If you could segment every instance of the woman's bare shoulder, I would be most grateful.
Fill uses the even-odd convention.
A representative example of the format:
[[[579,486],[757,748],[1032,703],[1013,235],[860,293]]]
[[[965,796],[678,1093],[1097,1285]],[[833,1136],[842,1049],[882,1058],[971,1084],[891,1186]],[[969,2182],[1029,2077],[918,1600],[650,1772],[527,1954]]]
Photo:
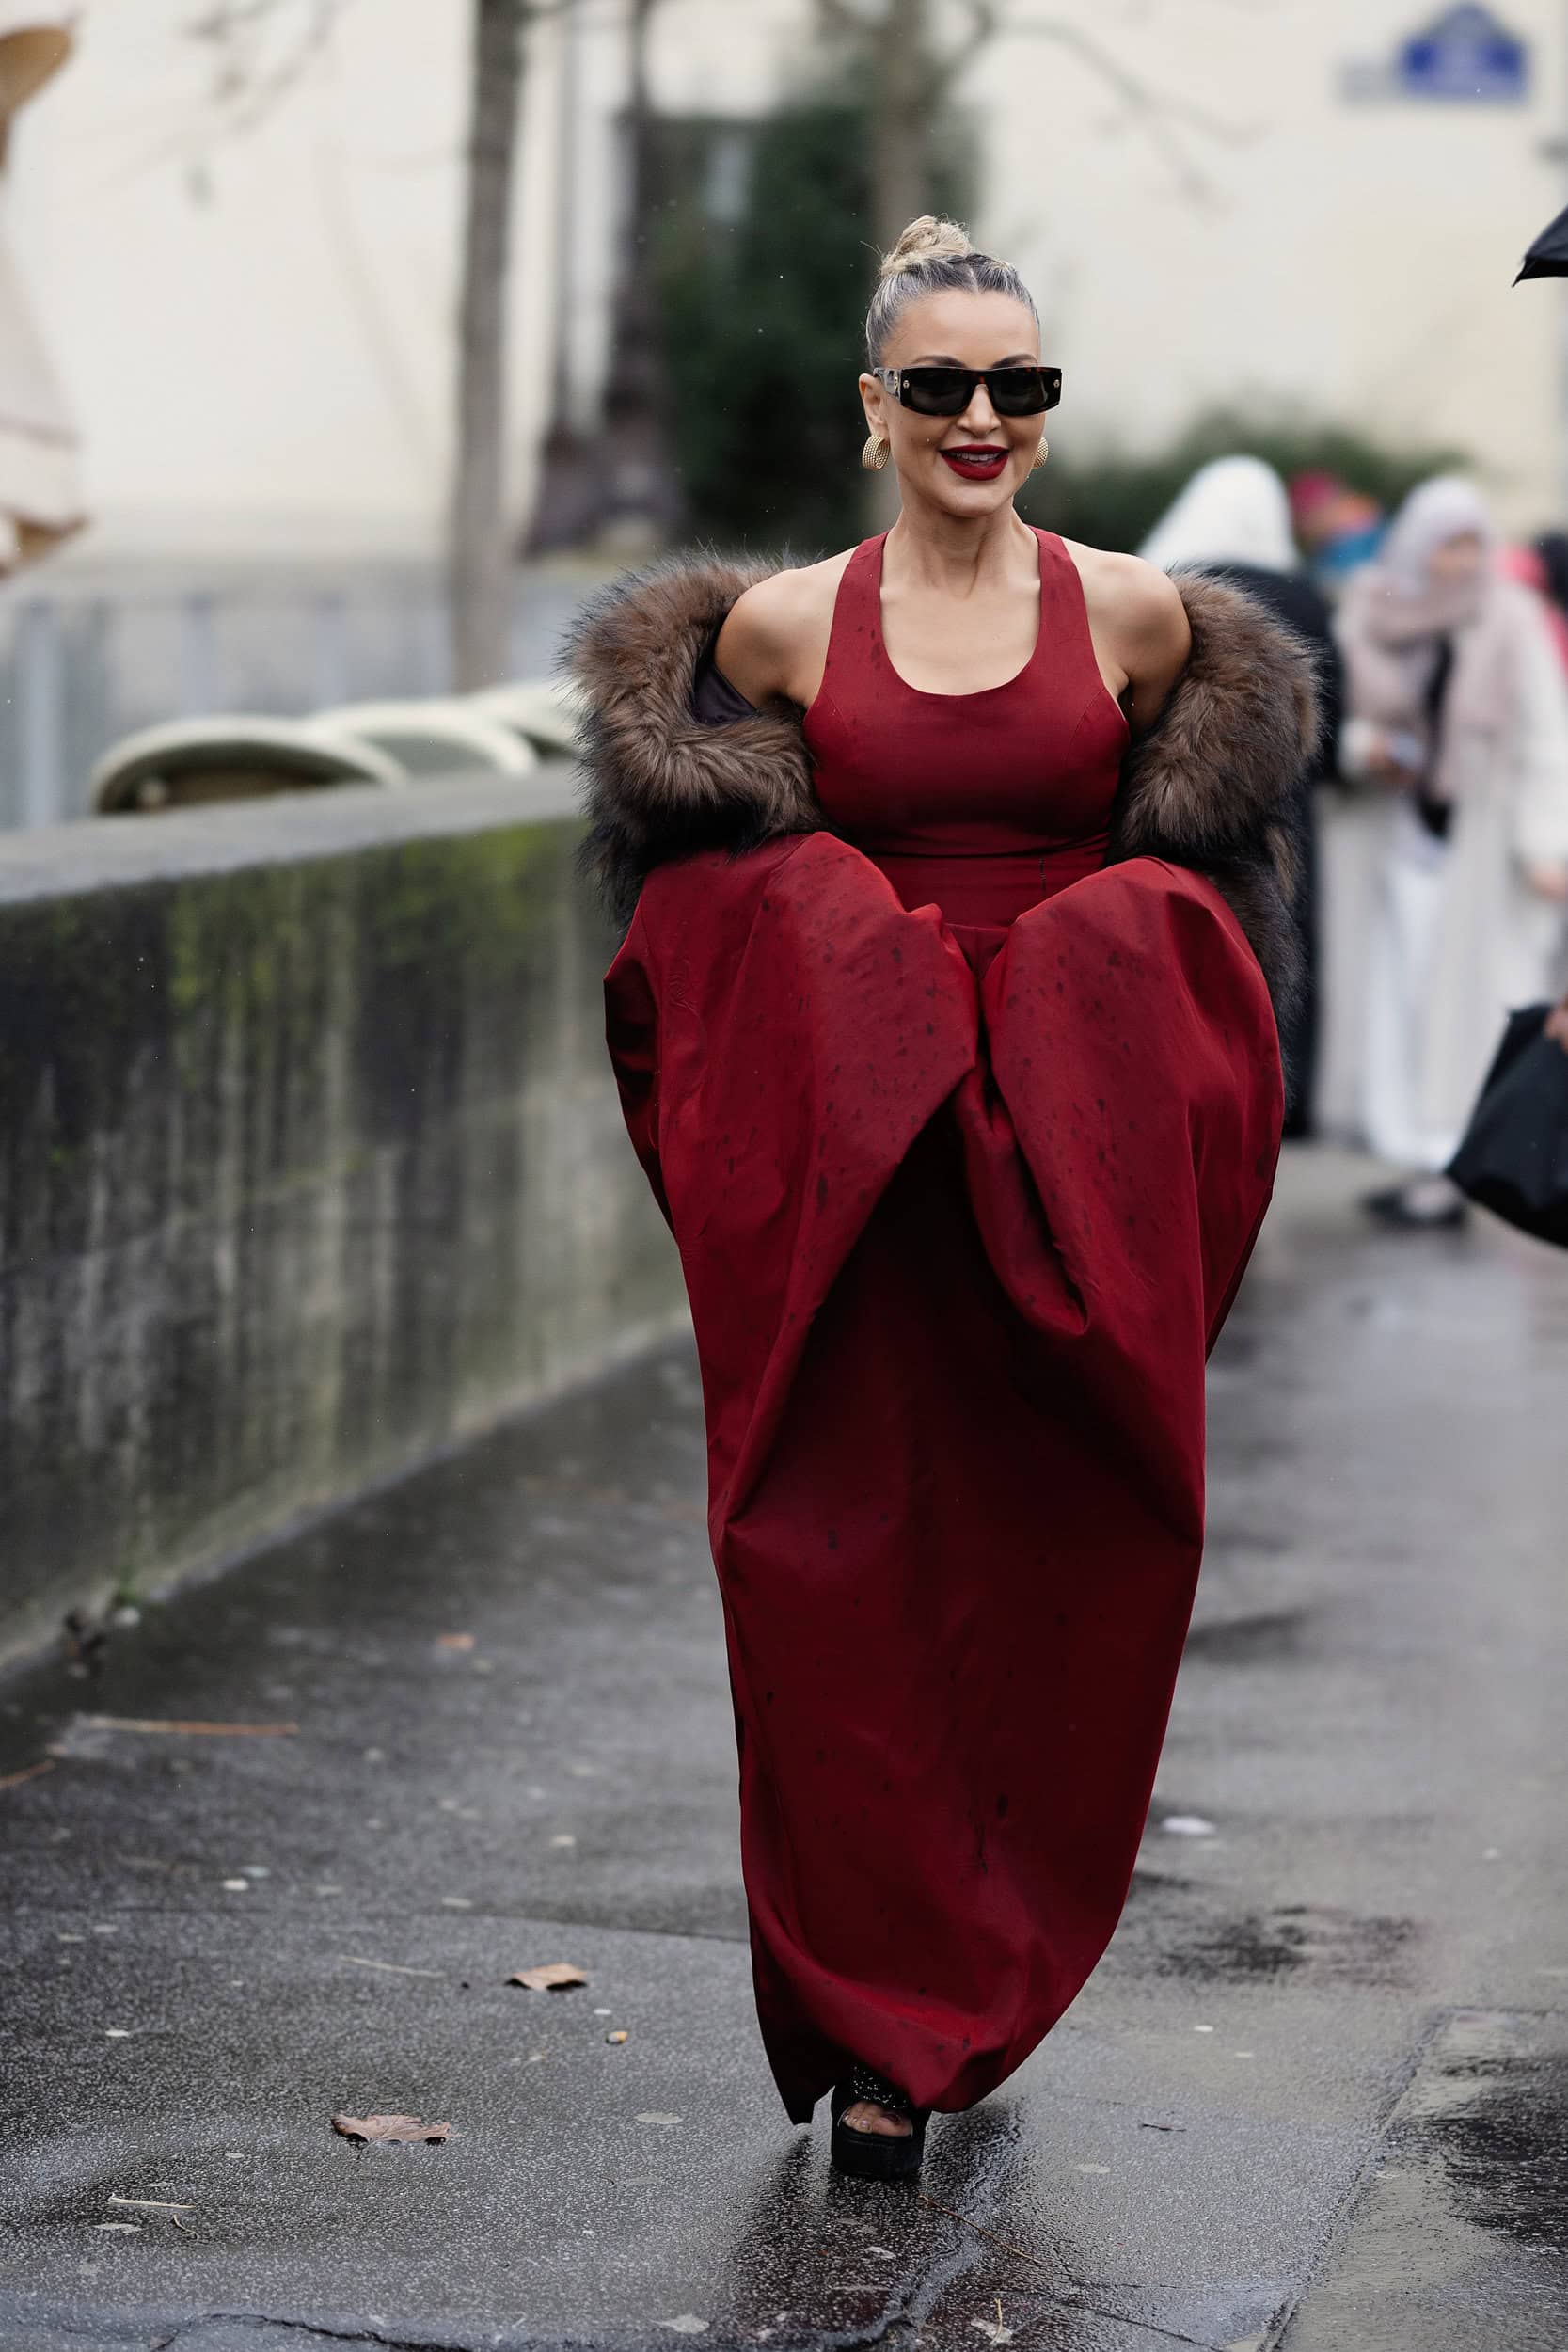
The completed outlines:
[[[810,701],[821,675],[838,586],[855,549],[849,549],[811,564],[787,567],[748,587],[731,609],[717,642],[716,660],[724,675],[750,700],[757,704],[780,695],[802,703]]]
[[[1164,572],[1140,558],[1063,541],[1080,574],[1092,635],[1098,647],[1107,651],[1126,678],[1126,687],[1117,690],[1118,699],[1131,692],[1125,707],[1135,732],[1151,724],[1189,657],[1192,641],[1186,608],[1175,582]]]
[[[1064,539],[1063,544],[1080,572],[1092,617],[1097,614],[1146,644],[1184,644],[1187,634],[1186,612],[1179,589],[1168,574],[1137,556],[1101,549]]]

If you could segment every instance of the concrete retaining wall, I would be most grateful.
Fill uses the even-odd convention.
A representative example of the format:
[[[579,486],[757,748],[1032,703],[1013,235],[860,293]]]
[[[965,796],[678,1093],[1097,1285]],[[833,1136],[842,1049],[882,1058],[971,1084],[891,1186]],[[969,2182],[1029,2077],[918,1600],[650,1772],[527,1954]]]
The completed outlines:
[[[610,943],[574,882],[568,793],[554,781],[295,796],[241,808],[61,828],[0,844],[0,1655],[43,1639],[66,1609],[207,1567],[666,1331],[682,1314],[678,1263],[626,1140],[604,1054],[600,980]]]

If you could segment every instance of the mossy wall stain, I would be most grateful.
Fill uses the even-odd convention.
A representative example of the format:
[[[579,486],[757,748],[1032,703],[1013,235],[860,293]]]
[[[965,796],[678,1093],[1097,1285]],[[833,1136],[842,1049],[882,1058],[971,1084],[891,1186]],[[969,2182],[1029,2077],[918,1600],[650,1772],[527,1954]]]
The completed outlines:
[[[600,979],[610,944],[573,878],[574,826],[550,822],[385,845],[351,853],[0,909],[0,1486],[6,1498],[0,1650],[40,1636],[69,1604],[211,1563],[599,1362],[680,1312],[679,1266],[623,1135],[604,1048]]]

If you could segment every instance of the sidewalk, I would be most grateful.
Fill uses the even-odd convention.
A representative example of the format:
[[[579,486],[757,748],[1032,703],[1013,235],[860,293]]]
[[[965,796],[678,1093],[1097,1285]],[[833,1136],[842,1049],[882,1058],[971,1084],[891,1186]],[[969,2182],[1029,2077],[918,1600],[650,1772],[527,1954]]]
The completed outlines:
[[[54,1667],[1,1686],[0,2345],[4,2352],[302,2352],[311,2346],[657,2347],[685,2334],[729,2345],[1008,2344],[1128,2352],[1172,2343],[1305,2352],[1561,2352],[1568,2326],[1568,1859],[1561,1832],[1562,1692],[1568,1681],[1568,1263],[1492,1229],[1455,1238],[1364,1235],[1348,1207],[1354,1168],[1298,1156],[1213,1373],[1212,1546],[1144,1862],[1113,1952],[1062,2027],[1001,2095],[934,2128],[921,2192],[843,2184],[777,2106],[754,2031],[736,1855],[733,1739],[703,1514],[704,1447],[694,1367],[680,1348],[575,1397],[113,1633],[95,1680]],[[330,2128],[336,2114],[402,2113],[451,2125],[446,2145],[356,2147]],[[538,1994],[506,1983],[512,1971],[563,1959],[588,1971],[586,1989]]]

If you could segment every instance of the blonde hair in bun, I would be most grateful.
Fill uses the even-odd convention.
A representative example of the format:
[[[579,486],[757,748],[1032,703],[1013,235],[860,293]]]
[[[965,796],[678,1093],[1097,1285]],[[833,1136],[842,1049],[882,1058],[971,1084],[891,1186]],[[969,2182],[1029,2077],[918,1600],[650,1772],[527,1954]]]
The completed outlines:
[[[880,259],[879,283],[931,261],[962,259],[975,252],[966,230],[957,222],[924,214],[906,227],[893,248]]]
[[[902,312],[913,302],[939,291],[997,292],[1007,295],[1026,309],[1038,328],[1038,316],[1033,299],[1015,268],[975,249],[962,225],[927,214],[911,222],[880,262],[879,279],[865,321],[865,347],[870,366],[881,365],[886,347]]]

